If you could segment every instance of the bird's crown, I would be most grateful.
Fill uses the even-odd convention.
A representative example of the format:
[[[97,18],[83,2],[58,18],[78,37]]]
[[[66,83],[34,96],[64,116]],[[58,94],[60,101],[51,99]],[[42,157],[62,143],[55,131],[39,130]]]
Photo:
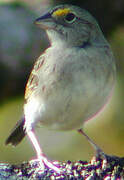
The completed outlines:
[[[58,9],[53,12],[53,16],[64,16],[71,12],[72,11],[68,8],[60,8]]]

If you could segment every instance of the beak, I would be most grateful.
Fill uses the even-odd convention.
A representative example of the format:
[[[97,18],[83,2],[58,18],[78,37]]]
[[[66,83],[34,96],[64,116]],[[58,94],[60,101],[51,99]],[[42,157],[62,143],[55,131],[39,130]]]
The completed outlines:
[[[51,18],[51,14],[50,13],[46,13],[48,14],[45,14],[42,16],[38,18],[34,21],[34,24],[39,24],[45,21],[46,20],[50,19]]]
[[[42,28],[43,29],[53,29],[53,23],[52,18],[50,13],[46,13],[48,14],[45,14],[42,16],[38,18],[34,21],[34,25],[35,24]]]

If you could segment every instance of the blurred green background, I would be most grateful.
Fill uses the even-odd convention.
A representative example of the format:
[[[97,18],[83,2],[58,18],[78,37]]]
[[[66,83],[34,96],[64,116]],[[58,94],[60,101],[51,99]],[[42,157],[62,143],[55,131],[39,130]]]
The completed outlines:
[[[124,2],[121,0],[113,0],[115,1],[107,0],[103,1],[97,0],[92,1],[88,0],[78,1],[63,1],[58,0],[54,1],[48,0],[24,0],[20,1],[4,0],[0,0],[0,97],[1,101],[0,106],[0,161],[5,162],[17,163],[37,157],[29,141],[25,138],[22,143],[15,148],[9,146],[5,146],[4,143],[14,125],[21,116],[23,112],[24,88],[33,64],[36,59],[48,45],[47,37],[44,32],[37,28],[32,22],[38,17],[48,8],[57,4],[66,3],[75,4],[88,10],[95,16],[99,23],[101,28],[111,45],[116,58],[117,70],[117,80],[112,98],[110,102],[102,113],[95,119],[86,123],[84,127],[84,130],[91,139],[105,151],[103,152],[113,155],[124,156]],[[74,131],[66,132],[58,132],[50,131],[46,128],[37,128],[36,133],[39,139],[44,152],[50,159],[63,160],[75,160],[79,159],[84,160],[88,160],[93,156],[94,152],[92,148],[84,137]]]

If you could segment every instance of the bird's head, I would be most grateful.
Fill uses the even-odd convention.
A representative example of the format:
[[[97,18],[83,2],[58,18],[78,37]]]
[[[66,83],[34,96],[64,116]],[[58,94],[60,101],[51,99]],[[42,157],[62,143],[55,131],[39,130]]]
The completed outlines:
[[[104,38],[99,27],[99,26],[96,21],[89,12],[76,6],[70,5],[60,5],[55,7],[42,16],[35,20],[35,23],[43,29],[45,29],[52,44],[56,43],[59,41],[62,43],[66,42],[66,45],[71,46],[83,46],[84,43],[91,43],[92,45],[93,41],[96,43],[102,42],[103,44]]]

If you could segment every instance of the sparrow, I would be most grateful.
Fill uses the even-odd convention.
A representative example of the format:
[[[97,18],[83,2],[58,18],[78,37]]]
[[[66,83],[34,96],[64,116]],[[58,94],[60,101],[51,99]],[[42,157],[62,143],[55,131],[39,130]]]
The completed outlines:
[[[42,169],[46,166],[52,169],[57,173],[61,172],[60,168],[56,166],[53,162],[49,161],[43,153],[35,134],[35,129],[37,124],[47,127],[54,130],[64,131],[75,130],[84,135],[94,148],[97,153],[102,151],[84,132],[82,129],[85,122],[94,118],[103,108],[107,103],[112,93],[115,82],[116,73],[115,60],[109,44],[105,38],[95,18],[87,11],[76,6],[70,5],[60,5],[53,8],[36,20],[35,23],[37,25],[42,29],[46,31],[48,38],[50,42],[50,46],[40,56],[36,61],[28,80],[25,91],[24,117],[19,121],[18,121],[14,129],[6,141],[6,144],[18,145],[26,135],[27,135],[32,143],[35,150]]]

